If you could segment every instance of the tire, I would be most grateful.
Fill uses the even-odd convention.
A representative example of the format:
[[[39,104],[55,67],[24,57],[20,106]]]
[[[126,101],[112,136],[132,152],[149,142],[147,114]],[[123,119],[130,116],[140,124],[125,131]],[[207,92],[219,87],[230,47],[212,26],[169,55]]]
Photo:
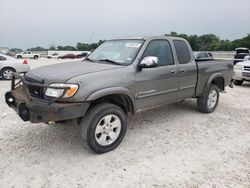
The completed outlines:
[[[1,70],[1,78],[5,80],[11,80],[12,76],[13,73],[16,72],[13,68],[5,68]]]
[[[235,85],[242,85],[244,81],[242,80],[235,80],[233,81]]]
[[[38,59],[38,56],[36,55],[35,54],[34,59]]]
[[[101,103],[94,106],[89,109],[86,115],[81,122],[81,131],[82,139],[84,143],[83,144],[89,148],[94,152],[100,154],[108,152],[114,149],[120,144],[123,139],[126,132],[127,124],[127,118],[125,112],[119,107],[115,105],[107,103]]]
[[[208,91],[207,95],[198,97],[197,99],[197,103],[198,111],[205,113],[213,113],[216,108],[218,104],[219,100],[219,88],[215,85],[211,84],[211,85]]]
[[[18,54],[17,59],[22,59],[22,57],[23,56],[19,55]]]

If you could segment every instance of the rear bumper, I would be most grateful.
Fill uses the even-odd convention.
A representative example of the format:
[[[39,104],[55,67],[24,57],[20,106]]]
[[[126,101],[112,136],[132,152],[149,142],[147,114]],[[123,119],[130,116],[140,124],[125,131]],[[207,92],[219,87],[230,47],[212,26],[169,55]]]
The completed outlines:
[[[83,117],[89,107],[90,103],[86,102],[69,102],[71,103],[63,102],[58,101],[61,97],[56,98],[50,101],[33,97],[29,94],[29,89],[27,89],[27,84],[31,85],[35,85],[41,87],[46,88],[50,87],[45,85],[30,83],[26,82],[22,77],[17,75],[13,75],[12,79],[11,90],[5,94],[5,100],[9,107],[13,108],[16,111],[23,121],[29,121],[33,123],[45,122],[46,123],[52,121],[59,121],[77,118],[79,117]],[[15,77],[21,78],[21,82],[15,83]],[[63,88],[65,93],[68,88]]]

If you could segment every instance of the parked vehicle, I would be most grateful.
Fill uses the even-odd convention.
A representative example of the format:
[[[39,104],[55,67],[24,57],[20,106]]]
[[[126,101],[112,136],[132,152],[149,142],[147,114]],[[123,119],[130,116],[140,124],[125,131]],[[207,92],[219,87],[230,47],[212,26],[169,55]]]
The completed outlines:
[[[194,52],[194,57],[196,61],[210,61],[214,60],[213,56],[211,52]]]
[[[234,75],[233,77],[235,86],[236,85],[242,85],[244,81],[250,82],[250,56],[245,56],[243,62],[238,62],[234,67]]]
[[[18,53],[14,56],[18,59],[27,58],[31,58],[36,59],[40,58],[40,54],[34,53],[30,51],[25,51],[21,53]]]
[[[28,72],[30,69],[29,65],[27,60],[18,60],[12,57],[0,54],[0,74],[2,79],[9,80],[12,78],[12,74],[15,72],[17,73],[21,73]]]
[[[83,58],[87,56],[91,53],[90,51],[86,51],[82,53],[77,55],[77,58]]]
[[[249,56],[245,56],[243,61],[250,61],[250,54]]]
[[[136,113],[145,110],[180,101],[187,98],[197,98],[197,106],[199,111],[205,113],[212,113],[216,108],[219,101],[220,91],[223,91],[229,84],[233,75],[233,61],[221,61],[195,62],[192,50],[188,42],[182,38],[166,37],[144,37],[137,37],[119,38],[107,41],[102,44],[83,61],[75,62],[74,64],[68,63],[46,66],[31,70],[24,76],[15,75],[13,79],[11,91],[6,93],[6,102],[11,108],[15,109],[23,120],[35,123],[41,122],[60,121],[71,119],[77,119],[82,128],[81,133],[84,143],[96,153],[104,153],[112,150],[120,144],[125,134],[127,126],[127,115]],[[15,85],[15,78],[20,78],[22,85]]]
[[[48,55],[47,58],[50,59],[58,59],[60,55],[57,53],[53,53],[52,55]]]
[[[236,53],[234,57],[235,61],[234,59],[234,65],[239,62],[242,62],[245,56],[249,56],[250,55],[249,50],[248,48],[237,48],[235,49]]]
[[[74,54],[68,54],[60,56],[59,57],[59,58],[64,59],[73,59],[78,58],[78,56]]]

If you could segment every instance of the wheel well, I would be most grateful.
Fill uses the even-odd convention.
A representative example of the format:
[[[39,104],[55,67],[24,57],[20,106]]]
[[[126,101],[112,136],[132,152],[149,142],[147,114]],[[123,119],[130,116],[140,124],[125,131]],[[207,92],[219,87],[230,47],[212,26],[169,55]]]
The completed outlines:
[[[111,94],[113,95],[108,95],[95,100],[92,104],[102,103],[106,102],[114,104],[118,106],[123,109],[125,113],[129,113],[134,114],[134,108],[133,103],[129,96],[122,94]]]
[[[7,68],[14,70],[15,73],[17,71],[12,67],[3,67],[0,71],[1,73],[2,71],[3,70]]]
[[[225,89],[224,78],[220,77],[216,78],[210,83],[216,85],[220,90],[224,90]]]

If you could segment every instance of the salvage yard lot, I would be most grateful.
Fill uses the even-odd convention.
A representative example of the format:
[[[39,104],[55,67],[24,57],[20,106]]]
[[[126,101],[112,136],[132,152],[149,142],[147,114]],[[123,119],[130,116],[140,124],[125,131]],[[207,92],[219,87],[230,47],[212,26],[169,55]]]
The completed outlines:
[[[203,114],[198,112],[196,108],[196,100],[189,99],[179,103],[140,113],[129,118],[127,133],[121,145],[115,150],[106,154],[98,155],[91,153],[82,147],[80,132],[80,127],[74,122],[69,122],[62,124],[32,124],[21,120],[14,111],[5,105],[4,94],[10,87],[10,82],[0,80],[0,104],[1,108],[0,119],[0,187],[70,187],[115,187],[119,186],[126,187],[244,187],[250,187],[250,102],[249,98],[250,90],[250,83],[246,83],[233,89],[227,88],[227,93],[221,95],[219,106],[213,114]],[[62,62],[62,60],[56,60],[38,59],[40,60],[29,60],[31,68]]]

